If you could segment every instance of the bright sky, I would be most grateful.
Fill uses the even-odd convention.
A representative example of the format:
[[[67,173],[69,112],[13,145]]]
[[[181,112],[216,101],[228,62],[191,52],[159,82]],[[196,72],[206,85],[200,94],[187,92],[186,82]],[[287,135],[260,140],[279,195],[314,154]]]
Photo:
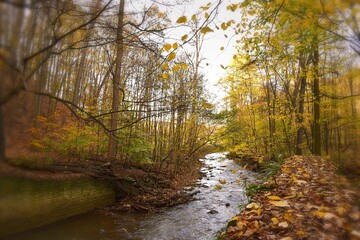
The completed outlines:
[[[220,67],[220,63],[225,66],[230,63],[235,52],[234,45],[237,38],[233,36],[235,34],[231,31],[216,30],[214,27],[214,23],[220,27],[222,22],[226,22],[232,19],[237,19],[239,13],[235,13],[226,10],[226,7],[229,3],[229,1],[225,1],[220,5],[218,14],[215,20],[210,26],[216,31],[207,34],[202,48],[201,55],[203,59],[201,63],[201,71],[205,76],[208,81],[207,87],[208,89],[214,97],[214,103],[220,101],[225,94],[220,87],[216,86],[219,79],[225,74],[225,70]],[[185,15],[189,18],[194,14],[200,12],[200,7],[206,5],[211,1],[207,0],[190,0],[177,8],[171,8],[167,13],[174,23],[180,16]],[[182,32],[177,30],[181,38]],[[224,46],[224,51],[219,49]],[[225,34],[229,37],[225,38],[224,34]],[[186,34],[188,30],[184,29]],[[212,3],[217,2],[213,0]]]
[[[220,26],[222,22],[226,22],[232,19],[236,20],[239,13],[235,12],[227,11],[226,6],[231,2],[227,0],[220,5],[218,14],[214,22],[210,25],[215,31],[207,34],[201,52],[202,61],[200,70],[205,76],[208,81],[206,87],[214,98],[213,103],[217,103],[224,97],[224,93],[216,84],[221,77],[225,74],[225,70],[220,67],[220,63],[225,66],[230,63],[235,52],[233,47],[237,37],[232,37],[233,33],[232,31],[215,30],[214,23],[218,26]],[[157,2],[166,3],[163,5],[159,5],[162,11],[166,12],[174,25],[177,19],[181,16],[185,15],[189,20],[193,14],[201,12],[202,16],[204,16],[204,12],[200,10],[200,6],[205,6],[209,3],[216,4],[219,0],[185,0],[181,1],[169,0],[137,0],[136,2],[130,1],[129,8],[135,8],[140,11],[144,6],[148,6],[155,1]],[[171,30],[167,33],[170,38],[174,38],[168,43],[173,43],[177,40],[181,43],[179,40],[182,36],[189,33],[190,29],[187,27],[177,27]],[[228,39],[223,35],[228,34]],[[224,46],[224,51],[219,49]],[[188,48],[188,52],[192,48]],[[207,11],[210,13],[211,9]]]

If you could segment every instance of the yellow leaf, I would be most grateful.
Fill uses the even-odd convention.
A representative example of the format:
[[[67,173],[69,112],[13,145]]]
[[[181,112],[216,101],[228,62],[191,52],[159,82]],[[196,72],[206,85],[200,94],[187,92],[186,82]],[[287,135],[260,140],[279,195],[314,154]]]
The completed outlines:
[[[312,214],[318,217],[323,218],[324,218],[325,214],[326,213],[321,211],[317,211]]]
[[[239,230],[243,230],[246,225],[247,224],[242,223],[244,222],[238,221],[236,225],[239,229]]]
[[[188,67],[189,66],[185,63],[184,62],[181,66],[183,70],[186,70]]]
[[[239,7],[238,6],[237,4],[230,4],[232,5],[228,5],[226,8],[227,10],[231,10],[232,12],[237,11],[235,10]]]
[[[219,185],[215,185],[215,189],[217,190],[221,190],[222,188],[223,187]]]
[[[176,23],[181,24],[182,23],[186,23],[187,21],[187,17],[186,16],[182,16],[178,18],[176,22]]]
[[[165,43],[164,48],[167,52],[169,52],[172,46],[170,45],[172,44],[166,44]]]
[[[278,201],[282,200],[280,197],[276,196],[268,196],[268,198],[269,200]]]
[[[278,225],[283,228],[287,228],[289,225],[285,220],[284,222],[280,222]]]
[[[200,8],[204,11],[208,10],[209,8],[209,6],[201,6]]]
[[[222,23],[221,26],[222,29],[225,30],[228,28],[228,27],[226,23]]]
[[[224,47],[221,47],[220,50],[223,51],[224,49]]]
[[[235,221],[239,221],[240,219],[240,217],[238,216],[236,216],[234,217],[227,222],[230,222]]]
[[[289,211],[284,214],[284,219],[292,223],[296,220],[295,219],[292,212]]]
[[[167,63],[165,63],[162,65],[162,69],[166,70],[170,68],[169,67]]]
[[[209,32],[213,32],[213,31],[210,27],[206,26],[207,27],[204,27],[199,31],[203,34],[205,34]]]
[[[192,21],[196,21],[196,15],[194,15],[196,14],[192,15],[191,19]]]
[[[183,41],[185,41],[188,37],[188,35],[186,34],[182,36],[181,39]]]
[[[249,163],[248,163],[244,166],[243,167],[243,168],[245,171]]]
[[[164,79],[168,79],[169,75],[166,73],[162,73],[162,78]]]
[[[341,216],[344,216],[347,211],[345,207],[340,206],[336,208],[337,213]]]
[[[178,47],[178,43],[174,43],[172,46],[175,51]]]
[[[222,184],[226,184],[226,180],[224,179],[219,179],[219,182]]]
[[[245,213],[247,215],[255,214],[259,216],[259,214],[260,216],[262,212],[260,208],[258,209],[254,209]]]
[[[238,179],[235,180],[236,183],[240,183],[240,180]]]
[[[288,203],[286,202],[288,201],[269,201],[269,203],[278,207],[290,207]]]
[[[206,12],[205,13],[205,17],[206,19],[209,18],[209,14]]]
[[[236,236],[239,237],[243,236],[244,232],[243,234],[243,231],[241,231],[237,233]]]
[[[237,170],[234,169],[230,171],[233,173],[234,174],[238,173],[237,172]]]
[[[274,217],[272,219],[271,217],[271,222],[272,220],[273,224],[277,225],[279,222],[278,218]]]
[[[290,196],[285,196],[284,199],[289,199],[297,197],[295,196],[297,195],[292,195]]]
[[[178,71],[180,69],[180,65],[178,64],[174,66],[173,69],[174,72]]]
[[[249,209],[258,209],[259,207],[259,205],[255,203],[251,203],[247,205],[246,208]]]
[[[260,225],[258,221],[255,220],[253,223],[255,228],[258,229],[259,229]]]
[[[300,237],[304,237],[306,234],[304,231],[300,230],[296,232],[296,236],[297,235]]]
[[[176,54],[177,53],[173,52],[169,54],[167,58],[168,62],[169,61],[173,60],[176,56]]]

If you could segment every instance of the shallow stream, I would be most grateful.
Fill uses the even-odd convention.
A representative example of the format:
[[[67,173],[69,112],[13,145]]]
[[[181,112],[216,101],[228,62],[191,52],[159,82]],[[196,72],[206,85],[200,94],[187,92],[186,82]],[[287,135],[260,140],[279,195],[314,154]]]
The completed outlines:
[[[187,188],[184,190],[198,193],[194,195],[195,200],[189,202],[172,208],[162,213],[143,214],[125,213],[120,215],[116,214],[105,215],[103,211],[97,211],[73,218],[19,235],[13,239],[71,239],[75,240],[86,239],[142,239],[157,240],[182,239],[187,240],[210,239],[214,239],[217,233],[222,227],[226,226],[227,220],[236,214],[239,210],[239,205],[247,203],[248,200],[245,194],[245,188],[247,184],[255,181],[256,177],[254,173],[243,169],[232,160],[227,159],[223,153],[213,153],[200,160],[204,162],[204,166],[200,171],[205,174],[203,178],[198,180],[196,188]]]

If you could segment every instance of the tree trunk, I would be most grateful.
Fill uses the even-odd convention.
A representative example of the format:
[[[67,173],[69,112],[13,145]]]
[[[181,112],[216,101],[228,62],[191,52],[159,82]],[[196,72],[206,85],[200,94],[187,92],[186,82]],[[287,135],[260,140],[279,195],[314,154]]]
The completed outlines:
[[[6,145],[6,141],[4,129],[3,114],[3,108],[0,104],[0,162],[4,160],[6,156],[5,151]]]
[[[112,109],[113,113],[111,114],[110,127],[109,141],[108,148],[108,152],[107,159],[115,159],[117,154],[117,136],[116,131],[118,124],[118,118],[119,114],[118,111],[120,103],[120,93],[119,95],[120,88],[120,84],[122,69],[123,47],[123,26],[124,10],[125,0],[120,0],[118,20],[117,39],[117,49],[116,56],[115,73],[113,81],[113,90]]]
[[[300,83],[299,100],[299,104],[297,114],[297,125],[298,127],[296,139],[296,154],[298,155],[302,155],[303,153],[302,149],[303,139],[304,133],[305,133],[303,124],[304,120],[304,105],[305,101],[306,81],[306,60],[302,57],[300,57],[300,75],[299,79]]]
[[[313,109],[314,126],[313,141],[314,146],[313,147],[315,156],[316,155],[321,155],[321,135],[320,114],[320,99],[319,78],[319,47],[317,42],[316,42],[314,47],[313,58],[314,71],[313,94],[314,98]]]

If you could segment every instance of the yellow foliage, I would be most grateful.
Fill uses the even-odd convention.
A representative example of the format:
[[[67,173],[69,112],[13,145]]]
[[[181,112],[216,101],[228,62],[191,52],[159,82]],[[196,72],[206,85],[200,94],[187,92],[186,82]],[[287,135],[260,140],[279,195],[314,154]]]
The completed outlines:
[[[166,44],[165,43],[164,48],[168,53],[170,51],[172,46],[170,45],[172,44]]]
[[[172,52],[168,55],[167,60],[170,61],[174,59],[175,59],[176,55],[176,53],[174,52]]]
[[[188,22],[187,21],[187,17],[186,16],[182,16],[178,18],[176,22],[176,23],[180,24]]]
[[[186,34],[182,36],[181,39],[183,41],[187,40],[188,36],[187,34]]]
[[[209,28],[211,27],[206,26],[206,27],[201,28],[200,32],[205,35],[206,34],[210,32],[214,32],[213,29]]]

